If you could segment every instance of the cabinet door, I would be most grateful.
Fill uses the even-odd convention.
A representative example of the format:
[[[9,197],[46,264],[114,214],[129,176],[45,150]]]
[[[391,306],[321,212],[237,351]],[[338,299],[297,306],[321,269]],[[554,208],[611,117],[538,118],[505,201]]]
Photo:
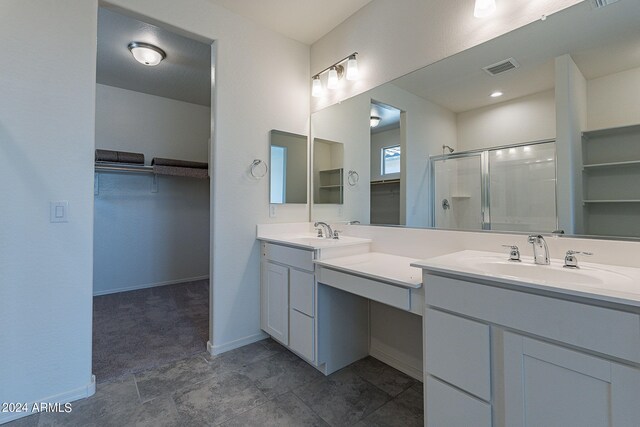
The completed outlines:
[[[505,425],[511,427],[610,427],[637,427],[640,419],[640,407],[637,400],[640,393],[640,370],[632,368],[566,348],[535,340],[511,333],[504,333],[504,355]]]
[[[262,267],[261,290],[261,317],[262,329],[269,334],[275,339],[288,346],[289,330],[289,269],[285,267],[268,262],[263,262]]]

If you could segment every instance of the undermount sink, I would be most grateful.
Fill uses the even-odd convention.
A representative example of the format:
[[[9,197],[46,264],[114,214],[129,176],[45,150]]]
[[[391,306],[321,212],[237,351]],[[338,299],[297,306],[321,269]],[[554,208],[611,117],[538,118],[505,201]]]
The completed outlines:
[[[602,271],[588,267],[582,267],[578,269],[572,269],[564,268],[561,263],[554,262],[550,265],[536,265],[532,261],[528,262],[502,261],[484,258],[470,259],[469,264],[487,273],[518,278],[529,278],[537,281],[550,282],[559,282],[568,283],[575,282],[585,286],[604,285],[607,281],[607,276],[611,275],[616,275],[618,279],[626,277],[613,272]]]
[[[300,247],[317,249],[342,246],[346,246],[363,244],[372,242],[370,239],[365,239],[345,236],[341,236],[337,239],[330,238],[318,237],[311,235],[281,235],[283,236],[265,237],[266,236],[260,237],[263,239]]]
[[[539,265],[535,264],[532,257],[523,257],[521,262],[508,260],[508,254],[468,250],[429,259],[416,265],[428,270],[462,274],[515,283],[528,284],[536,284],[551,287],[565,287],[577,290],[584,288],[599,290],[612,291],[640,295],[640,270],[627,267],[614,267],[580,261],[580,268],[565,268],[562,260],[552,259],[550,265]]]

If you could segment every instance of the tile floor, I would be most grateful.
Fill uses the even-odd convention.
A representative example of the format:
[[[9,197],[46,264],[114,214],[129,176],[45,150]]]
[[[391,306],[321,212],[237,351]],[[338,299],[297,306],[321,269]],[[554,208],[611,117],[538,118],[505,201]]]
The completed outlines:
[[[69,414],[38,414],[7,424],[7,427],[36,426],[219,426],[423,426],[423,403],[422,384],[373,358],[369,357],[326,377],[270,338],[215,357],[202,353],[136,374],[129,374],[110,382],[99,383],[94,397],[73,403],[73,411]]]
[[[97,298],[93,318],[100,323],[94,334],[94,346],[98,346],[100,357],[94,359],[94,370],[98,379],[96,395],[74,403],[70,414],[37,414],[6,424],[7,427],[64,426],[92,427],[122,426],[261,426],[423,426],[423,399],[422,384],[373,358],[368,357],[326,377],[275,341],[268,339],[213,357],[201,347],[206,340],[208,304],[208,284],[195,282],[187,286],[158,288]],[[123,343],[117,342],[124,332],[134,335]],[[163,349],[161,344],[175,341],[182,344]],[[110,357],[108,349],[110,345],[115,346]]]

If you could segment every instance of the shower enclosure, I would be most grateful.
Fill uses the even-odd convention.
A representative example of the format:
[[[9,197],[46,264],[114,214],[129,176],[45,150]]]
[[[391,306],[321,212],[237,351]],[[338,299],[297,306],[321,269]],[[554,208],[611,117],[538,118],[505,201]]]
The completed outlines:
[[[430,157],[432,224],[435,228],[470,230],[489,230],[535,232],[551,232],[557,229],[556,198],[556,178],[555,145],[554,140],[506,146],[484,150],[471,151]]]

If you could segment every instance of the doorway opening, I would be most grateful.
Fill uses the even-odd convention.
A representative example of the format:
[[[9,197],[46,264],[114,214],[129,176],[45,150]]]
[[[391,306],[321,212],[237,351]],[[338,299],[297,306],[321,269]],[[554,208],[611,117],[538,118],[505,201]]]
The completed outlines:
[[[371,105],[370,130],[371,150],[370,217],[370,224],[389,225],[401,225],[401,161],[402,157],[401,130],[401,110],[392,106],[372,100]]]
[[[94,198],[93,371],[99,382],[109,381],[124,375],[138,372],[205,351],[209,337],[210,203],[209,161],[211,129],[212,45],[100,6],[98,15],[98,35],[96,89],[96,152]]]

